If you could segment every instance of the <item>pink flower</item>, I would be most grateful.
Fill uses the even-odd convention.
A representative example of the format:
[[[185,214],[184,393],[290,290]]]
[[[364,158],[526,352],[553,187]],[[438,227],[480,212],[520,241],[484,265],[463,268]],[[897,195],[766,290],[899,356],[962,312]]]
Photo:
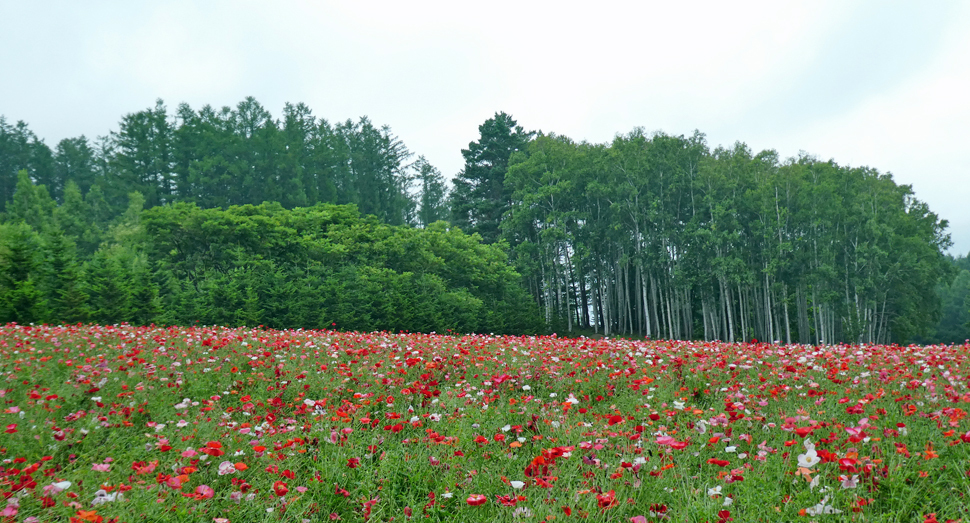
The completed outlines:
[[[214,489],[206,485],[199,485],[195,490],[195,499],[208,499],[214,497]]]
[[[107,463],[103,463],[105,464],[92,464],[92,470],[95,471],[104,472],[108,472],[110,469],[111,465]]]
[[[223,475],[235,473],[237,470],[232,462],[228,461],[224,461],[219,464],[218,469],[218,474]]]

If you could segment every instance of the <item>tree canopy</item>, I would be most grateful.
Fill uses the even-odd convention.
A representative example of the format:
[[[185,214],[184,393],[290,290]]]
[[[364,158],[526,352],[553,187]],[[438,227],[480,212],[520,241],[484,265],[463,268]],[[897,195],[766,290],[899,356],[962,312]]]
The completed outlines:
[[[98,139],[68,138],[49,148],[24,122],[10,123],[0,116],[0,321],[210,323],[363,329],[594,333],[680,339],[760,340],[824,344],[844,342],[952,342],[970,338],[970,271],[965,258],[946,257],[947,224],[888,173],[806,156],[782,160],[774,150],[755,152],[742,143],[711,149],[702,133],[680,136],[634,130],[602,145],[575,141],[562,135],[529,132],[503,111],[478,126],[479,138],[461,151],[465,165],[450,183],[424,156],[415,156],[392,131],[365,118],[332,123],[315,116],[305,104],[287,104],[278,119],[251,97],[232,107],[178,105],[172,114],[164,103],[122,117],[117,129]]]

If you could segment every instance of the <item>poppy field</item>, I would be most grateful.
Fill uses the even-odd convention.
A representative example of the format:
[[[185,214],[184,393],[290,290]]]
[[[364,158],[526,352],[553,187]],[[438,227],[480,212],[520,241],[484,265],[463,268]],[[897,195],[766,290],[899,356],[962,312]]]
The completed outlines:
[[[967,346],[822,346],[542,337],[370,333],[206,327],[26,326],[0,326],[0,493],[0,518],[9,522],[262,521],[504,521],[725,522],[770,521],[970,521],[970,433]]]

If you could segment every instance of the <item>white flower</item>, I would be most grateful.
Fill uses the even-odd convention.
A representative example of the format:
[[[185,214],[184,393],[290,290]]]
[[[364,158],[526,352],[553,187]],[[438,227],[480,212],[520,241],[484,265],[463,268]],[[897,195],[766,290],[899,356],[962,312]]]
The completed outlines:
[[[810,468],[817,464],[822,460],[819,458],[815,449],[815,446],[807,437],[804,442],[804,445],[807,451],[805,454],[798,454],[798,467]]]
[[[727,507],[732,505],[733,503],[733,498],[728,496],[726,496],[723,503],[723,506]]]
[[[92,502],[92,506],[96,506],[104,503],[116,501],[118,499],[123,499],[122,493],[118,492],[109,493],[103,489],[99,489],[99,490],[95,492],[95,497]]]
[[[701,434],[706,434],[708,422],[705,420],[699,420],[695,425],[695,429]]]
[[[810,492],[811,491],[813,491],[815,487],[816,487],[820,484],[821,476],[819,475],[820,476],[815,476],[809,483]]]
[[[525,507],[517,507],[513,513],[513,517],[517,517],[522,516],[520,517],[530,518],[533,514],[529,508]]]
[[[716,496],[721,495],[722,488],[723,487],[719,485],[714,487],[707,490],[707,495],[710,496]]]
[[[521,481],[510,481],[510,486],[515,489],[520,489],[524,487],[525,483]]]
[[[819,503],[812,507],[806,508],[806,513],[810,515],[835,514],[839,514],[843,512],[828,504],[828,496],[825,496]]]

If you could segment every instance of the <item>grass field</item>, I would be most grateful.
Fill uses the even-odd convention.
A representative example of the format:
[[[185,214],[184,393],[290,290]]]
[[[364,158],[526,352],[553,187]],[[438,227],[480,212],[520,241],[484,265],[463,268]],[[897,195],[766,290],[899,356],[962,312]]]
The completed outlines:
[[[0,436],[0,515],[7,521],[297,521],[614,521],[618,522],[919,521],[970,520],[970,433],[967,346],[797,346],[544,337],[502,337],[209,328],[154,328],[118,326],[39,327],[9,325],[0,328],[0,394],[3,432]]]

